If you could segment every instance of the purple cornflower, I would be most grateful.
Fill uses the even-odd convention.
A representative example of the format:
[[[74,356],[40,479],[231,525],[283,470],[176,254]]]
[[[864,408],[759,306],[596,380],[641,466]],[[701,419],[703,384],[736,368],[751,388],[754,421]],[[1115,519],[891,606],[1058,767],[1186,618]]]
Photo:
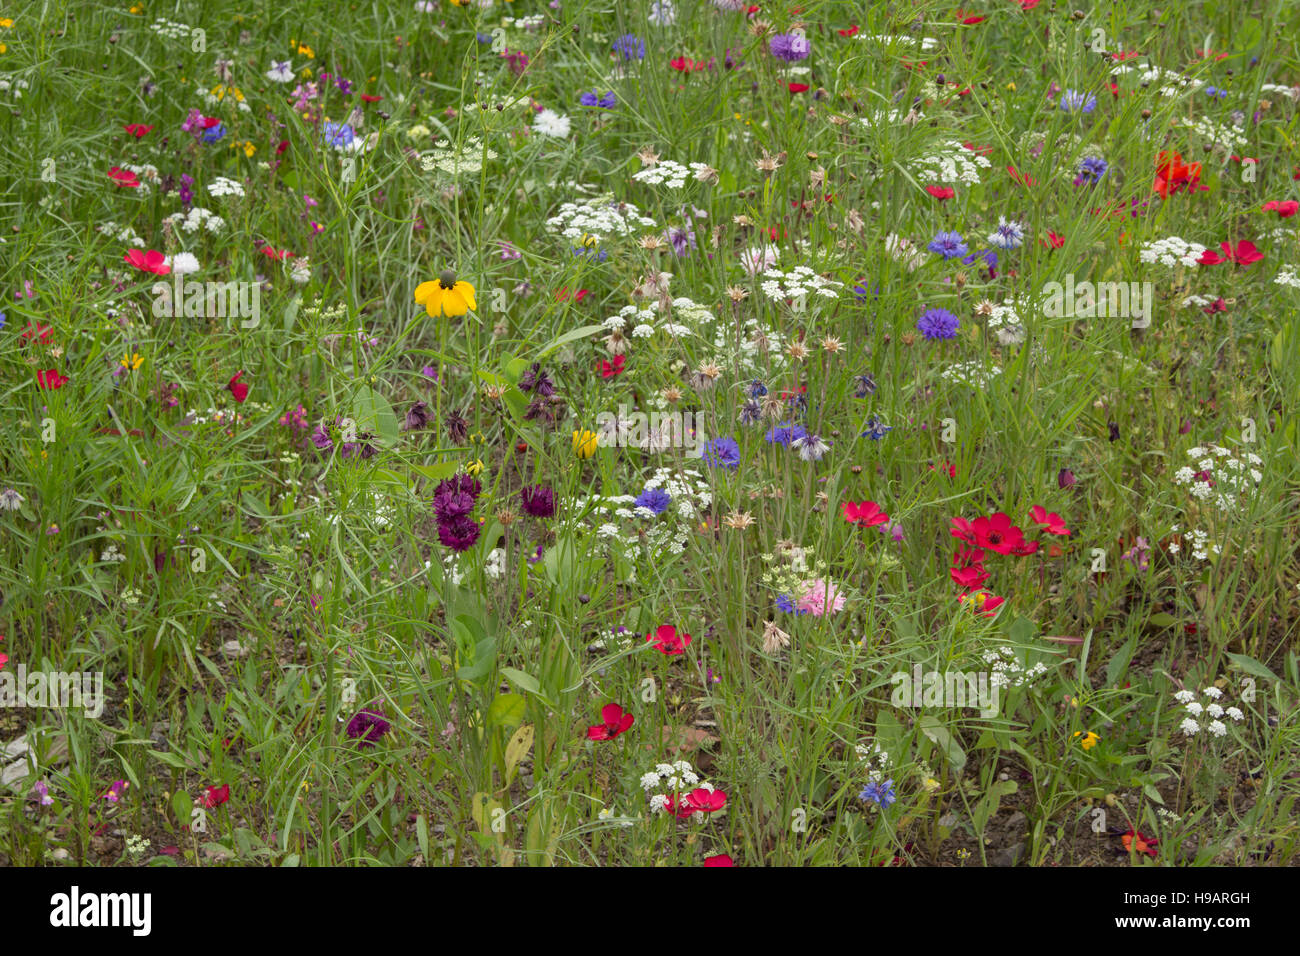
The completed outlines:
[[[182,173],[179,180],[180,184],[178,191],[178,197],[183,207],[188,208],[192,203],[194,196],[192,188],[194,181],[190,175]]]
[[[226,132],[224,125],[219,122],[215,125],[207,128],[203,131],[201,138],[204,143],[209,144],[214,143],[223,138]]]
[[[776,34],[769,42],[769,49],[773,56],[788,62],[795,62],[808,58],[811,49],[809,40],[805,36],[798,34]]]
[[[926,339],[930,340],[954,338],[960,326],[957,316],[945,309],[939,308],[933,308],[925,311],[918,320],[917,328]]]
[[[1078,173],[1072,184],[1077,186],[1086,184],[1091,185],[1099,182],[1108,170],[1108,163],[1100,157],[1088,156],[1081,160]]]
[[[540,518],[550,518],[556,513],[556,499],[555,492],[549,486],[537,485],[521,489],[520,496],[522,508],[526,514]]]
[[[556,390],[553,382],[539,363],[533,363],[529,369],[524,372],[519,381],[518,386],[521,390],[527,392],[536,390],[538,395],[545,397],[553,396]]]
[[[324,125],[324,135],[326,143],[338,149],[345,149],[351,146],[355,135],[352,127],[346,123],[340,124],[327,121]]]
[[[415,430],[425,428],[430,418],[428,405],[422,401],[416,401],[406,413],[405,418],[405,430]]]
[[[768,442],[789,447],[793,441],[804,437],[808,434],[805,427],[797,423],[784,423],[770,428],[765,437]]]
[[[347,723],[346,732],[348,737],[358,741],[359,746],[363,748],[371,748],[379,740],[391,730],[391,725],[385,718],[384,712],[380,708],[373,706],[360,711]]]
[[[667,239],[673,248],[675,255],[679,257],[687,255],[690,251],[696,248],[696,241],[694,232],[684,227],[671,227],[667,234]]]
[[[635,34],[626,34],[619,37],[614,41],[612,49],[625,61],[638,60],[644,59],[646,52],[645,44]]]
[[[793,600],[787,595],[782,594],[777,596],[775,603],[778,609],[786,613],[791,613],[797,615],[801,615],[809,612],[798,608]]]
[[[706,463],[713,467],[721,467],[733,470],[738,468],[740,461],[740,451],[738,443],[734,438],[724,436],[712,440],[706,443],[703,450],[702,457]]]
[[[315,428],[310,436],[311,440],[316,447],[323,451],[330,449],[333,443],[325,424],[321,421]]]
[[[479,524],[473,519],[467,515],[461,515],[438,525],[438,536],[441,543],[445,546],[457,552],[462,552],[472,547],[477,540],[481,531]]]
[[[887,433],[892,430],[892,426],[887,426],[881,421],[877,415],[873,415],[865,422],[866,430],[861,433],[861,437],[866,437],[872,440],[878,441],[884,438]]]
[[[671,503],[671,495],[659,487],[648,487],[632,502],[636,508],[645,508],[657,516],[665,512]]]
[[[1080,112],[1086,114],[1095,110],[1097,103],[1095,95],[1088,93],[1067,89],[1062,95],[1059,108],[1066,112]]]
[[[855,377],[856,386],[855,391],[855,398],[861,399],[865,399],[876,392],[877,386],[873,376],[870,374],[862,374]]]
[[[946,260],[965,256],[968,251],[968,247],[960,234],[954,231],[942,232],[937,233],[927,246],[930,251],[940,255]]]
[[[606,109],[612,109],[616,104],[616,97],[614,92],[610,91],[604,94],[600,94],[598,90],[593,89],[592,91],[585,92],[578,98],[581,105]]]

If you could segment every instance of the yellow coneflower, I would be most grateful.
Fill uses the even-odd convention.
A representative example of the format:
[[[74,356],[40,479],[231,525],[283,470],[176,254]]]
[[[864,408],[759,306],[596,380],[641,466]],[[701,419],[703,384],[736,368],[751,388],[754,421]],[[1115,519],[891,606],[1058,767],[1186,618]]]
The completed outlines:
[[[1075,732],[1073,735],[1074,738],[1082,738],[1081,743],[1084,750],[1088,750],[1097,744],[1100,739],[1098,735],[1092,732]]]
[[[144,360],[142,356],[138,353],[132,353],[124,356],[120,361],[120,365],[127,370],[135,370],[141,367]]]
[[[414,297],[417,304],[424,305],[429,316],[436,317],[443,315],[450,317],[464,316],[469,310],[476,310],[475,287],[462,279],[458,281],[454,270],[445,270],[437,280],[422,283],[416,288]]]
[[[572,443],[573,453],[580,459],[591,458],[595,453],[599,444],[599,438],[595,432],[583,429],[574,430]]]

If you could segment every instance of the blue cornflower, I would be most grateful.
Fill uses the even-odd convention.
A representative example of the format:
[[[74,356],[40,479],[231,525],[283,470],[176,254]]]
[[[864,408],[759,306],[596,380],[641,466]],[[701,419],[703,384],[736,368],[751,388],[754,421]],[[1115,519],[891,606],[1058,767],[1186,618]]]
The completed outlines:
[[[868,297],[879,298],[880,287],[878,284],[869,290],[865,284],[866,280],[862,280],[862,284],[855,285],[853,289],[856,298],[861,302],[865,302]]]
[[[0,331],[6,326],[7,320],[6,314],[4,312],[0,312]]]
[[[968,247],[960,234],[954,231],[946,232],[940,231],[927,246],[930,251],[940,255],[946,260],[960,257],[966,255],[968,251]]]
[[[872,780],[865,786],[859,795],[859,800],[874,803],[883,810],[887,808],[897,800],[894,790],[894,783],[891,779],[883,782]]]
[[[738,443],[734,438],[726,437],[719,437],[706,443],[703,450],[702,457],[710,466],[719,467],[735,470],[740,462],[740,451]]]
[[[983,259],[989,271],[989,279],[997,278],[996,268],[998,261],[997,253],[994,250],[990,249],[979,252],[973,253],[963,258],[963,263],[967,265],[973,264],[978,259]]]
[[[215,143],[224,137],[226,131],[223,123],[218,123],[214,126],[204,129],[201,135],[202,142],[207,143]]]
[[[1217,88],[1213,86],[1206,86],[1204,92],[1208,95],[1217,98],[1222,98],[1228,96],[1228,90]]]
[[[351,146],[355,136],[353,128],[347,123],[342,124],[328,122],[324,123],[324,135],[327,144],[336,148],[343,149]]]
[[[627,61],[644,59],[646,52],[645,44],[635,34],[627,34],[617,38],[614,42],[612,48],[614,52],[620,55],[623,60]]]
[[[873,376],[870,374],[863,374],[855,377],[856,384],[855,397],[859,399],[864,399],[876,392],[877,386]]]
[[[1060,101],[1060,108],[1066,112],[1075,112],[1090,113],[1096,108],[1097,100],[1093,94],[1067,89],[1063,94]]]
[[[759,402],[753,398],[747,398],[742,403],[739,411],[738,418],[740,424],[748,426],[756,424],[762,419],[762,408]]]
[[[873,415],[866,423],[866,430],[860,435],[876,441],[881,440],[888,432],[892,430],[892,426],[884,425],[877,415]]]
[[[610,91],[604,94],[600,94],[598,90],[584,92],[579,99],[580,104],[585,106],[612,109],[616,104],[616,98],[614,92]]]
[[[918,320],[917,328],[925,338],[930,340],[954,338],[960,326],[957,316],[943,308],[932,308],[925,311]]]
[[[765,396],[768,392],[767,386],[762,382],[758,380],[754,380],[748,388],[749,397],[757,399]]]
[[[482,45],[487,45],[492,43],[494,38],[490,33],[476,32],[476,38],[477,42]]]
[[[647,487],[634,501],[634,507],[649,509],[656,516],[666,511],[671,502],[671,496],[661,488],[655,487]]]
[[[794,602],[789,596],[783,594],[777,596],[775,603],[778,609],[786,613],[792,613],[798,615],[809,613],[808,611],[797,608]]]
[[[1074,185],[1095,184],[1104,176],[1108,169],[1108,163],[1100,157],[1088,156],[1081,160],[1077,176],[1074,181]]]
[[[999,216],[999,223],[994,232],[990,233],[986,240],[991,244],[1005,250],[1012,250],[1018,248],[1024,239],[1024,228],[1019,222],[1006,220],[1005,217]]]
[[[802,438],[808,434],[805,427],[796,423],[784,423],[770,429],[765,436],[768,442],[782,445],[788,447],[794,440]]]

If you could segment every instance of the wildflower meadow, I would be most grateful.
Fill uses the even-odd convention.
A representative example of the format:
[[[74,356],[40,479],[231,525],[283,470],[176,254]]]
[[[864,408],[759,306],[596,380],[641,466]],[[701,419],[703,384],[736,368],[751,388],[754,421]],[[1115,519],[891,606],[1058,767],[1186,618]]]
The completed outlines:
[[[757,3],[741,0],[101,3],[0,2],[0,865],[57,868],[700,866],[1275,868],[1300,864],[1300,7],[1283,0],[1013,0]]]

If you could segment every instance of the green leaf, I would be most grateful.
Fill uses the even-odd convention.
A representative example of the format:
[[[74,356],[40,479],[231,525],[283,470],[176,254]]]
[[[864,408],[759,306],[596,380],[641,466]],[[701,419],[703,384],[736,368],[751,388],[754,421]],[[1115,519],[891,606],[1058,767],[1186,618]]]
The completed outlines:
[[[1252,675],[1273,681],[1278,679],[1276,675],[1263,664],[1250,656],[1228,652],[1227,657],[1242,670]]]
[[[453,461],[448,461],[430,465],[422,465],[410,464],[409,467],[414,471],[432,481],[440,481],[455,474],[459,467],[459,462]]]
[[[399,432],[399,426],[395,413],[386,399],[368,386],[361,386],[354,400],[355,417],[358,433],[368,432],[374,435],[383,444],[391,447],[397,443]]]
[[[963,768],[966,762],[966,756],[957,742],[945,727],[934,716],[926,715],[921,717],[918,724],[922,732],[942,750],[951,767],[956,770]]]
[[[519,727],[523,722],[526,710],[526,698],[516,694],[502,694],[497,696],[488,709],[487,720],[488,726],[499,726],[511,729]]]
[[[1147,622],[1150,626],[1162,628],[1167,628],[1176,625],[1177,619],[1172,615],[1166,612],[1161,612],[1151,616]]]
[[[513,684],[522,690],[535,694],[540,691],[540,683],[535,677],[512,667],[503,667],[500,672]]]
[[[589,325],[572,330],[557,337],[541,349],[536,356],[539,360],[570,342],[592,336],[605,330],[603,325]]]

